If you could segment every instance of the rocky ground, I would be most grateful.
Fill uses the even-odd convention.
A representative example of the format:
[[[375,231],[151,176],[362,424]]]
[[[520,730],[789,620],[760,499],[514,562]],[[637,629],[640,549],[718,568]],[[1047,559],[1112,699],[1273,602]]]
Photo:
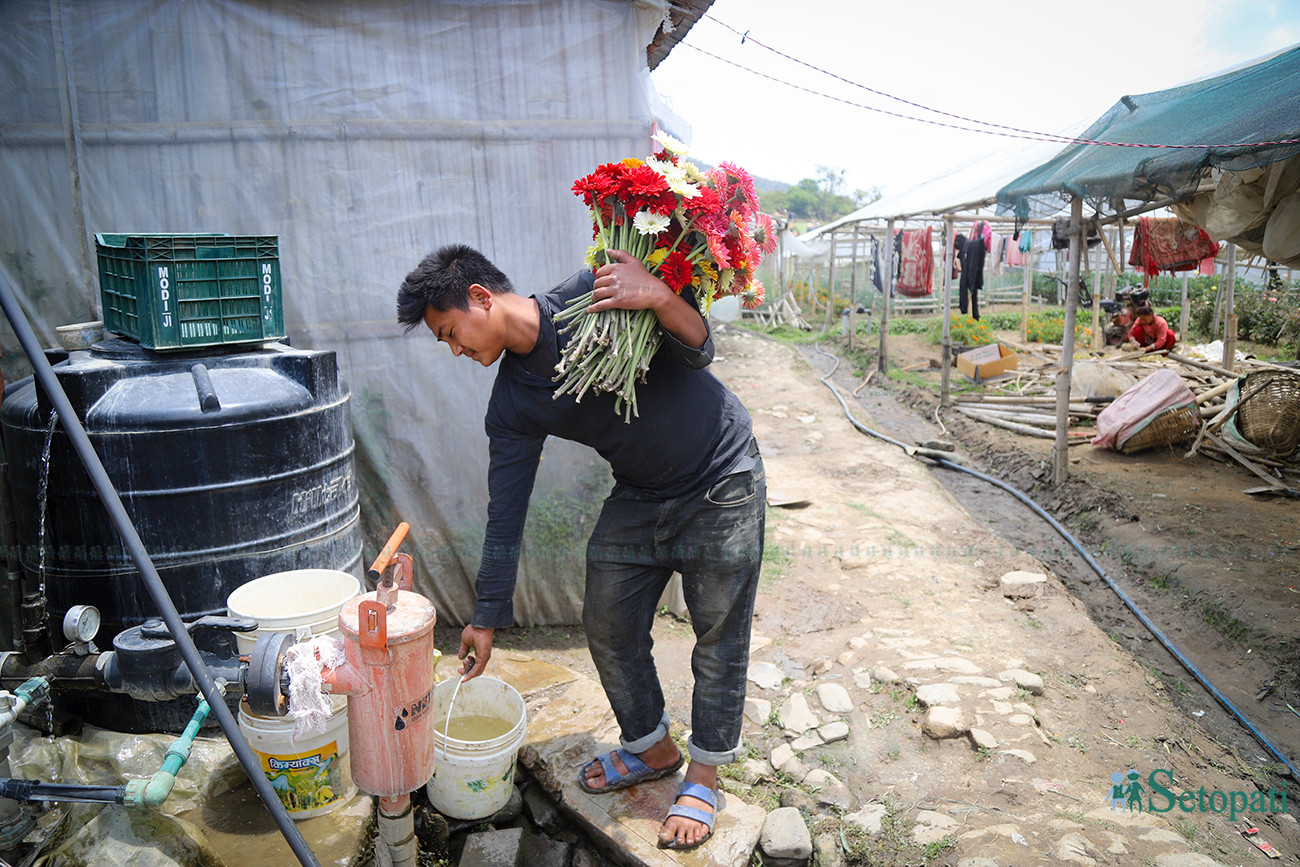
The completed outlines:
[[[1011,509],[994,489],[951,494],[941,483],[942,472],[854,429],[821,377],[834,362],[734,328],[721,333],[718,373],[751,409],[769,476],[771,508],[767,562],[755,622],[747,737],[752,756],[725,784],[739,800],[770,810],[782,805],[802,807],[822,864],[1127,864],[1194,865],[1263,863],[1267,858],[1239,831],[1244,819],[1289,860],[1300,851],[1300,829],[1281,801],[1282,781],[1259,744],[1224,727],[1207,731],[1204,719],[1224,717],[1211,701],[1195,707],[1188,691],[1128,648],[1152,643],[1137,620],[1112,609],[1104,630],[1072,589],[1100,582],[1084,578],[1024,511],[1012,520],[1035,546],[1059,560],[1061,571],[1005,541],[989,528]],[[656,649],[675,721],[689,720],[689,626],[665,614],[658,625]],[[860,379],[844,365],[831,378],[867,428],[907,427],[896,393],[867,388],[859,401],[849,395]],[[579,633],[562,630],[521,630],[514,641],[551,661],[591,674]],[[1112,810],[1112,775],[1137,770],[1147,811]],[[1173,805],[1150,786],[1153,772],[1166,790],[1195,793]],[[1259,809],[1229,817],[1232,792]],[[965,457],[987,465],[995,447]]]

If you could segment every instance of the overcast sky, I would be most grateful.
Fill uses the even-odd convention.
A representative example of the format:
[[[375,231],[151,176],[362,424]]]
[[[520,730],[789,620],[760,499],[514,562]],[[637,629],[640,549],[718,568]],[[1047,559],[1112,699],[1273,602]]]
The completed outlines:
[[[878,186],[887,194],[896,194],[986,153],[1026,147],[1025,141],[901,119],[808,93],[814,91],[890,111],[951,123],[963,123],[862,90],[858,84],[928,107],[1002,125],[1049,132],[1080,131],[1126,94],[1140,94],[1185,84],[1300,42],[1300,0],[1090,0],[1088,4],[871,0],[718,0],[651,76],[660,95],[691,127],[691,156],[706,162],[733,161],[756,175],[791,183],[816,175],[819,164],[846,171],[846,192]],[[797,90],[705,55],[697,47],[806,90]],[[777,55],[770,48],[839,76],[847,83]]]

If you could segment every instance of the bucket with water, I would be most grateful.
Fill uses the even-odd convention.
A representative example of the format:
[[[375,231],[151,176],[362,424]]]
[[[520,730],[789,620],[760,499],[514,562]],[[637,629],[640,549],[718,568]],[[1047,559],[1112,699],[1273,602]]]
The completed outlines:
[[[435,687],[433,697],[435,718],[433,776],[425,787],[430,803],[445,816],[461,819],[477,819],[491,816],[506,805],[513,787],[516,755],[525,737],[527,721],[523,699],[515,689],[502,681],[485,675],[463,683],[458,676],[447,678]]]
[[[323,814],[348,801],[356,792],[348,758],[349,739],[346,707],[336,711],[329,719],[323,732],[310,732],[297,740],[293,739],[294,721],[286,717],[266,717],[254,714],[241,707],[238,719],[240,729],[258,757],[262,769],[291,817],[300,820]]]

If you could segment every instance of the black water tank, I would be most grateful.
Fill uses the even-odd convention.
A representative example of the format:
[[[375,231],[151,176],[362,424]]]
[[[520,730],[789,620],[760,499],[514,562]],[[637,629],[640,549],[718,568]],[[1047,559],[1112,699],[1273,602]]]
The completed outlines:
[[[332,568],[362,576],[359,514],[347,389],[340,383],[334,352],[296,350],[282,344],[159,354],[115,337],[69,355],[53,367],[183,619],[225,612],[226,597],[234,588],[262,575],[302,568]],[[100,609],[103,623],[96,645],[107,650],[115,633],[158,615],[139,575],[62,428],[56,428],[51,447],[46,511],[44,580],[53,647],[62,647],[61,618],[72,605],[91,604]],[[8,391],[0,415],[16,517],[21,566],[30,581],[38,574],[40,559],[38,487],[50,416],[50,403],[31,380]],[[63,706],[95,724],[124,731],[173,731],[182,728],[195,707],[192,698],[150,705],[110,695],[61,695]]]

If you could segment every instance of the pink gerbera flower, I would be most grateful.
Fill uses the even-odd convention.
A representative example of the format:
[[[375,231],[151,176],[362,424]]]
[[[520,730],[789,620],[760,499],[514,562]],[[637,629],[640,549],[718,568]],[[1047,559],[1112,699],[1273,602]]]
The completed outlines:
[[[769,255],[775,251],[777,246],[777,238],[774,225],[770,216],[760,212],[757,217],[753,234],[754,241],[764,255]]]
[[[710,173],[726,205],[739,211],[747,217],[759,210],[759,204],[752,177],[742,168],[728,162],[722,162]]]
[[[716,191],[706,186],[700,189],[700,195],[686,201],[683,206],[687,217],[694,227],[706,235],[726,235],[730,229],[730,223],[725,209]]]
[[[764,303],[765,295],[765,289],[761,281],[754,279],[749,285],[741,294],[742,305],[747,309],[755,309]]]
[[[711,257],[715,260],[715,264],[718,269],[724,269],[730,267],[730,256],[725,241],[725,236],[715,233],[709,232],[704,234]]]

